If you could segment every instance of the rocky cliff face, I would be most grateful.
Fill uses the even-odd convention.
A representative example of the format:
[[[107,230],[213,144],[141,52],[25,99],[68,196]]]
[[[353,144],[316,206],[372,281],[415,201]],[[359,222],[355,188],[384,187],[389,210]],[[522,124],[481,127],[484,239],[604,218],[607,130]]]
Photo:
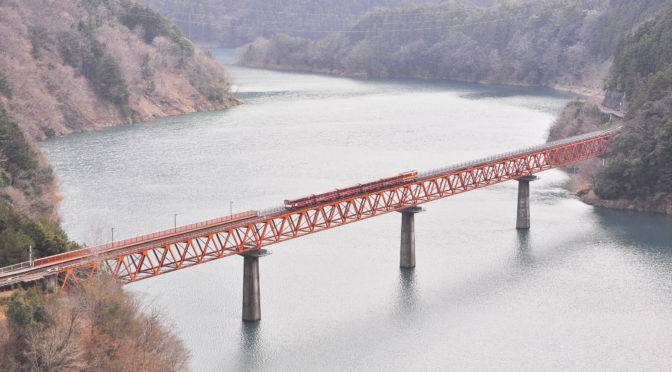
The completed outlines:
[[[602,104],[606,107],[621,112],[627,112],[629,108],[630,104],[627,98],[625,93],[607,89],[604,95],[604,99]]]
[[[30,138],[39,139],[172,115],[222,109],[241,103],[229,93],[229,81],[225,69],[211,57],[199,51],[162,17],[152,11],[127,0],[62,0],[58,1],[36,0],[0,0],[0,100]]]

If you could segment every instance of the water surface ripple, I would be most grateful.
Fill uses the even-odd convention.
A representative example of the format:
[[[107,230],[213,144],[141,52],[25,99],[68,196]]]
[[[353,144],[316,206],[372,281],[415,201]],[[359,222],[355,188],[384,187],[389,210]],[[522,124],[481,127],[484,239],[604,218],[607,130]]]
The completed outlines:
[[[242,257],[232,257],[129,285],[147,303],[162,308],[193,354],[192,366],[195,371],[322,370],[672,370],[672,221],[666,217],[599,210],[583,204],[561,188],[567,175],[554,169],[540,174],[541,180],[531,184],[532,229],[528,232],[515,231],[516,182],[510,182],[431,203],[416,218],[417,268],[409,271],[399,270],[400,215],[391,214],[273,246],[273,255],[261,260],[262,321],[256,324],[241,323]],[[59,177],[63,201],[60,209],[64,227],[73,239],[91,244],[107,242],[114,227],[115,240],[172,227],[176,216],[178,226],[228,214],[232,203],[234,212],[280,205],[285,198],[320,192],[413,169],[422,171],[542,143],[555,116],[571,96],[547,90],[399,80],[361,80],[230,67],[239,94],[248,104],[225,111],[179,116],[91,133],[72,135],[40,143]],[[213,50],[217,58],[229,59],[231,51]]]

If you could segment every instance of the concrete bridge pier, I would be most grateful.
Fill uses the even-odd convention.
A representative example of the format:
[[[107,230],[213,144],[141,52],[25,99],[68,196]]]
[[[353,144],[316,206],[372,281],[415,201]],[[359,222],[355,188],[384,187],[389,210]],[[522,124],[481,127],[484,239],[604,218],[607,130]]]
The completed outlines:
[[[61,287],[58,284],[58,279],[56,274],[51,275],[47,276],[42,280],[42,290],[46,290],[50,287],[57,290]]]
[[[255,322],[261,320],[260,297],[259,270],[259,258],[270,254],[271,253],[264,249],[259,249],[252,251],[239,254],[244,257],[243,289],[242,320],[248,322]]]
[[[537,176],[529,175],[531,176],[526,176],[516,179],[518,182],[518,197],[517,210],[516,229],[530,229],[530,218],[529,195],[529,185],[530,181],[538,180]]]
[[[402,215],[401,235],[400,254],[400,268],[413,268],[416,266],[415,255],[415,245],[414,222],[414,215],[424,210],[420,207],[410,207],[399,211]]]

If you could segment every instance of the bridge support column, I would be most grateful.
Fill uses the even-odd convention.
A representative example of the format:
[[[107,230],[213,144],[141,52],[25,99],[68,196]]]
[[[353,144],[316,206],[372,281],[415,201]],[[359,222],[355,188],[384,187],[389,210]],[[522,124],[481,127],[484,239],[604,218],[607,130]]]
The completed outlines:
[[[248,322],[258,321],[261,319],[260,300],[259,267],[259,258],[270,254],[267,250],[263,249],[252,251],[240,254],[244,259],[243,288],[242,320]]]
[[[41,282],[41,284],[42,290],[46,290],[50,287],[54,289],[54,290],[58,290],[60,288],[58,285],[58,280],[57,275],[51,275],[44,277]]]
[[[529,195],[529,182],[539,179],[535,176],[526,176],[517,179],[518,183],[518,197],[517,210],[516,229],[530,229],[530,218]]]
[[[402,215],[401,235],[400,254],[400,268],[413,268],[416,266],[415,255],[415,245],[414,222],[414,215],[424,210],[420,207],[410,207],[399,211]]]

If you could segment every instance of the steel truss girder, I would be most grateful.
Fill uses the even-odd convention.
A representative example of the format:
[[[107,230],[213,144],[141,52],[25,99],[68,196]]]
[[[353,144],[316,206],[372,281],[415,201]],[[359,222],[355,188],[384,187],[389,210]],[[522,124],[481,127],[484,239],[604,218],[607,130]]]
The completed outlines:
[[[104,270],[125,283],[133,282],[229,256],[261,248],[266,246],[418,205],[461,193],[599,156],[607,152],[615,134],[606,135],[492,162],[435,176],[420,179],[385,189],[319,205],[270,216],[264,219],[191,238],[104,258],[92,256],[89,262],[58,270],[58,279],[64,289],[83,280],[91,280],[98,270]]]

